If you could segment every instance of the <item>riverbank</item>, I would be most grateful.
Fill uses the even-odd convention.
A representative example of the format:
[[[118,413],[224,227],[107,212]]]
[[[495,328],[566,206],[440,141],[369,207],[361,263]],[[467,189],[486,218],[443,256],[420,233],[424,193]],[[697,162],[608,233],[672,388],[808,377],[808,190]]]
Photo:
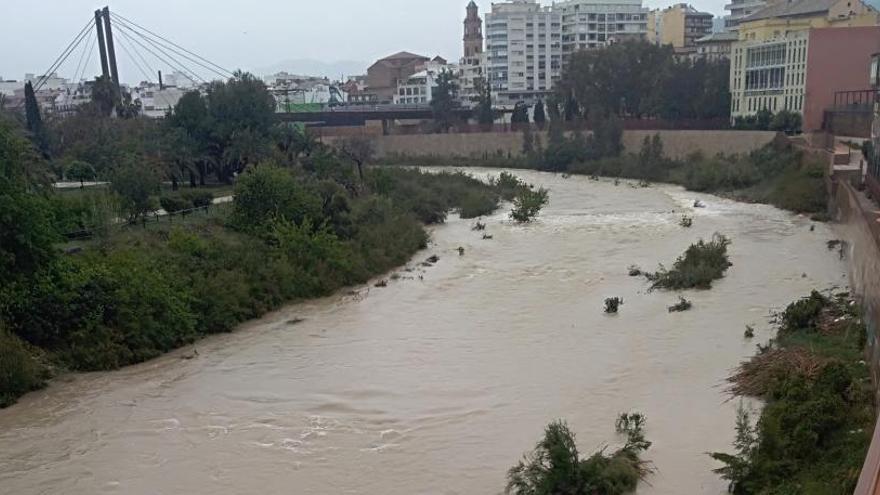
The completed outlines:
[[[447,158],[435,156],[388,155],[380,163],[392,165],[442,166],[454,163],[459,166],[542,170],[571,175],[639,180],[646,186],[652,183],[667,183],[680,185],[692,191],[710,193],[743,202],[767,204],[798,213],[808,214],[817,220],[827,220],[828,196],[825,180],[827,166],[796,149],[786,140],[777,141],[747,153],[720,155],[692,154],[686,158],[673,159],[667,156],[662,139],[658,133],[654,138],[646,138],[640,151],[590,159],[588,150],[595,146],[588,143],[583,136],[566,138],[555,146],[548,143],[544,149],[538,143],[527,147],[533,151],[516,157],[488,156],[457,159],[453,163]],[[609,147],[621,149],[619,145]]]
[[[847,292],[824,294],[814,291],[810,295],[790,304],[778,317],[778,334],[765,346],[759,346],[759,353],[741,366],[729,380],[731,392],[736,395],[760,398],[766,404],[755,420],[743,406],[737,420],[736,452],[732,454],[712,454],[726,466],[717,470],[730,483],[731,493],[800,493],[823,494],[853,493],[871,440],[876,418],[870,369],[863,357],[867,332],[861,309]]]
[[[236,203],[205,217],[191,215],[188,221],[132,227],[80,244],[74,254],[58,256],[30,277],[22,278],[3,288],[2,320],[8,325],[0,340],[0,407],[10,405],[21,395],[42,386],[50,376],[69,371],[109,370],[148,360],[210,334],[224,332],[286,304],[331,294],[344,287],[360,284],[405,263],[429,241],[424,225],[443,223],[449,210],[473,217],[490,214],[498,207],[502,192],[499,188],[456,173],[428,174],[405,169],[368,171],[362,190],[352,196],[334,182],[316,183],[283,169],[260,167],[242,177],[236,187]]]

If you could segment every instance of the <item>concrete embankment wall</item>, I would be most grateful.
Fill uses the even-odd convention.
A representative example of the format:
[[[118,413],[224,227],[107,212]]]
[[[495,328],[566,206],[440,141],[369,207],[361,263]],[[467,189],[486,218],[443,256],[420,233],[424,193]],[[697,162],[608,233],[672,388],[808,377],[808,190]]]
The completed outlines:
[[[374,137],[378,157],[393,155],[402,155],[415,157],[422,156],[477,157],[496,154],[515,156],[521,154],[523,143],[522,132],[489,132],[484,133],[390,135]],[[678,159],[684,158],[694,152],[700,151],[707,155],[745,153],[759,148],[771,142],[776,136],[776,132],[760,131],[624,131],[623,144],[627,152],[638,153],[645,138],[658,134],[662,139],[667,156]],[[541,142],[546,145],[547,141],[546,132],[538,132]],[[324,138],[327,142],[333,142],[336,138]]]
[[[832,207],[839,223],[838,227],[842,235],[842,239],[848,243],[847,252],[851,287],[865,311],[865,317],[868,331],[866,360],[869,364],[875,387],[876,400],[880,404],[880,394],[876,385],[880,385],[880,342],[877,337],[880,326],[880,225],[877,221],[880,216],[875,212],[876,208],[864,195],[856,190],[849,182],[840,180],[833,185]],[[855,492],[856,495],[871,495],[877,492],[880,469],[880,428],[875,427],[874,437]]]

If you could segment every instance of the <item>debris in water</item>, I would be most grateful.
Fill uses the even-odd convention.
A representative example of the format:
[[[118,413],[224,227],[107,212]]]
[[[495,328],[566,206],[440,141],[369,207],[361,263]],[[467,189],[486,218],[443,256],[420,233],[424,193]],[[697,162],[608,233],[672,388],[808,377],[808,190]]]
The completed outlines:
[[[493,235],[488,234],[484,234],[482,237],[483,240],[491,240],[493,239]]]
[[[374,285],[374,286],[378,288],[382,288],[387,287],[388,283],[387,280],[382,280],[378,282]]]
[[[694,208],[704,208],[707,206],[700,200],[695,200],[694,203]]]
[[[815,230],[815,225],[811,225],[810,230],[810,232],[814,232]]]
[[[749,325],[746,325],[746,329],[744,333],[744,338],[748,339],[752,339],[755,335],[755,331],[753,327]]]
[[[619,310],[619,306],[623,305],[623,299],[618,297],[609,298],[605,299],[605,313],[610,314],[616,314]]]
[[[296,325],[304,321],[304,319],[300,318],[296,317],[298,318],[294,318],[287,321],[286,324],[290,326]]]
[[[692,227],[693,223],[693,218],[685,215],[684,217],[683,215],[679,223],[680,227],[688,228]]]
[[[434,264],[438,262],[440,258],[436,255],[432,255],[426,260],[426,264],[427,263],[430,265]]]
[[[472,228],[473,231],[484,231],[486,228],[486,224],[479,221],[477,221]]]
[[[675,312],[682,312],[690,310],[692,307],[692,302],[680,296],[678,303],[667,308],[670,313]]]
[[[642,275],[643,273],[641,269],[636,265],[632,265],[628,267],[628,275],[631,277],[637,277]]]

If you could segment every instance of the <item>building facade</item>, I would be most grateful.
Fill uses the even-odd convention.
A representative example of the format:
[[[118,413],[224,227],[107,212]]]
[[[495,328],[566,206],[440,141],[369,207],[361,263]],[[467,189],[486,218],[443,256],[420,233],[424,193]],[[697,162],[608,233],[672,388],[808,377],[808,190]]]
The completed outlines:
[[[736,32],[717,32],[695,40],[696,52],[695,57],[709,61],[729,60],[733,44],[738,40],[738,36]]]
[[[400,52],[379,60],[368,68],[366,79],[366,90],[358,97],[364,99],[363,103],[386,104],[392,103],[397,92],[398,84],[406,80],[421,69],[424,64],[431,60],[427,57],[407,52]]]
[[[561,15],[547,7],[541,7],[535,0],[513,0],[502,3],[493,3],[491,12],[486,14],[486,72],[496,106],[511,107],[520,102],[531,104],[549,94],[560,75],[562,60],[561,29]]]
[[[736,30],[741,22],[746,18],[767,7],[767,1],[763,0],[731,0],[731,3],[725,5],[725,10],[730,11],[729,15],[725,17],[725,28],[729,30]]]
[[[857,32],[842,29],[862,27],[876,27],[878,23],[877,11],[858,0],[800,0],[771,5],[745,19],[739,24],[738,37],[731,50],[731,115],[732,119],[754,115],[764,109],[775,113],[785,109],[804,115],[804,130],[814,130],[821,127],[821,112],[817,108],[824,104],[829,89],[833,103],[833,87],[844,83],[828,71],[831,64],[838,70],[854,70],[856,53],[844,46],[847,37],[856,36]],[[833,40],[843,40],[837,51],[829,52],[823,48]],[[860,52],[861,63],[865,60],[865,54]],[[842,30],[825,34],[826,30]],[[835,58],[839,64],[833,64]]]
[[[647,25],[648,31],[647,37],[649,41],[659,45],[670,45],[678,52],[690,51],[697,52],[696,40],[712,34],[714,14],[701,12],[687,4],[682,3],[674,5],[662,10],[654,10],[649,13]]]
[[[582,49],[600,48],[618,42],[629,40],[642,40],[647,38],[648,28],[647,19],[649,10],[641,5],[643,0],[568,0],[554,4],[553,11],[561,16],[562,30],[562,52],[566,55]]]
[[[431,61],[424,65],[421,70],[398,84],[397,94],[394,95],[393,103],[400,105],[422,105],[429,104],[433,98],[433,91],[437,84],[437,79],[442,73],[446,72],[454,76],[457,85],[459,84],[458,80],[459,67],[455,65],[450,65],[436,61]]]

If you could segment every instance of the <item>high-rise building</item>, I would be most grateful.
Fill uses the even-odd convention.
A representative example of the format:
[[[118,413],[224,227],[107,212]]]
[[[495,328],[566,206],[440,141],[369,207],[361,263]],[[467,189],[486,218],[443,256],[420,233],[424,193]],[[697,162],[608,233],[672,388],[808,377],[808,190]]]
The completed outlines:
[[[560,75],[562,53],[561,36],[561,14],[539,4],[534,0],[513,0],[501,3],[493,3],[491,12],[486,14],[486,53],[487,73],[496,106],[509,107],[519,102],[532,103],[549,94]]]
[[[646,39],[648,28],[647,23],[648,9],[642,6],[642,0],[568,0],[554,4],[552,11],[561,15],[563,53],[567,55],[581,49],[600,48],[619,41]]]
[[[647,26],[648,30],[648,40],[659,45],[671,45],[679,53],[696,52],[695,41],[712,33],[714,15],[710,13],[700,12],[688,4],[682,3],[674,5],[662,10],[654,10],[649,13]]]
[[[821,127],[823,111],[832,104],[835,91],[849,90],[861,75],[852,80],[845,78],[863,73],[864,62],[876,51],[880,37],[880,13],[860,0],[799,0],[790,2],[772,4],[743,20],[738,29],[739,40],[733,44],[731,55],[731,118],[751,116],[762,110],[774,112],[785,110],[803,114],[805,131],[813,131]]]

